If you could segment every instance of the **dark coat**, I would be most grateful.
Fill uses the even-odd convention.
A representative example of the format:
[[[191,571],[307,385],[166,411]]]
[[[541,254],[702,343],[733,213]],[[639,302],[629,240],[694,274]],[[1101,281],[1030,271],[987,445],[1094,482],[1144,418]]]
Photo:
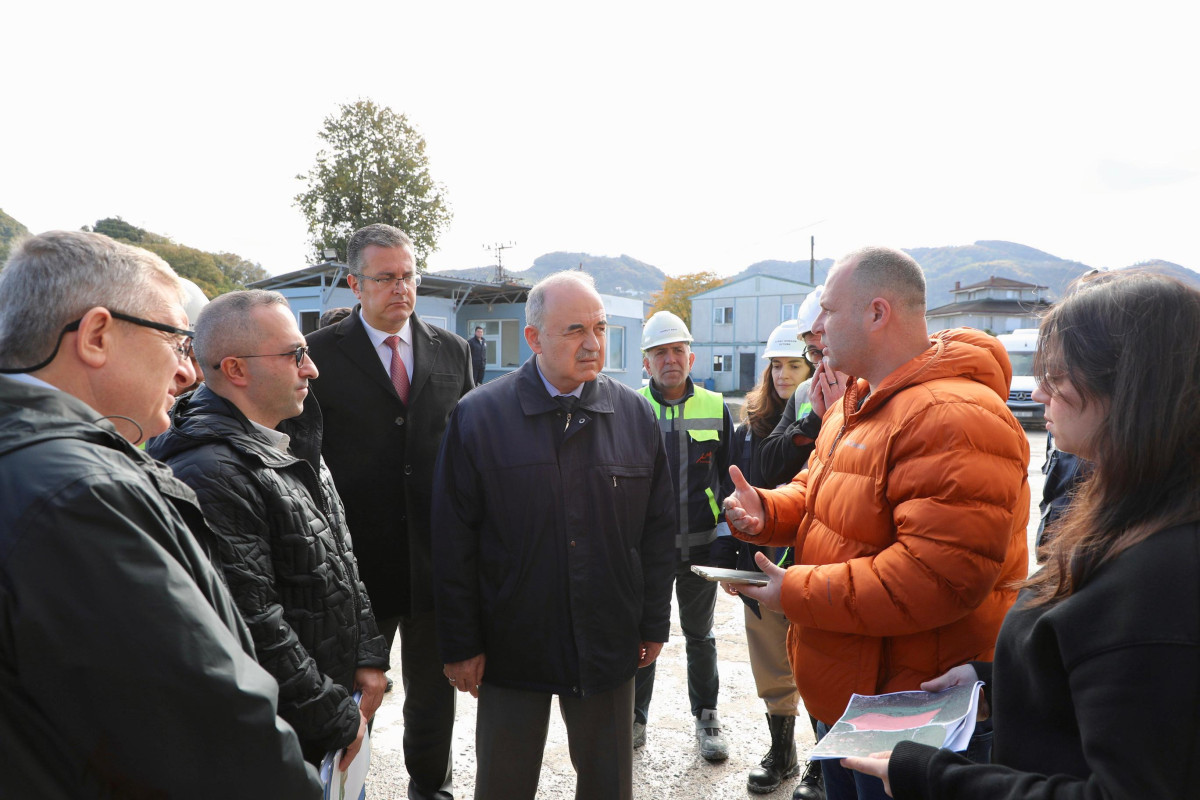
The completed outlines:
[[[305,798],[321,796],[315,769],[305,766],[294,731],[276,715],[277,682],[253,660],[254,645],[229,593],[200,543],[212,540],[191,490],[121,437],[89,407],[69,394],[0,377],[0,740],[5,758],[0,773],[0,798],[173,797]]]
[[[1200,572],[1200,525],[1193,523],[1157,532],[1106,564],[1072,595],[1054,605],[1031,607],[1024,592],[1005,619],[995,650],[990,697],[995,736],[991,767],[973,766],[954,753],[904,741],[894,749],[889,769],[894,798],[1002,798],[1159,799],[1196,797],[1200,771],[1200,589],[1195,578]]]
[[[467,344],[461,337],[411,316],[414,360],[408,407],[400,400],[366,333],[358,305],[347,319],[307,335],[311,356],[321,374],[309,384],[322,409],[324,421],[322,452],[343,500],[358,562],[378,619],[433,610],[430,523],[434,465],[447,421],[459,398],[473,387]]]
[[[301,416],[281,423],[279,430],[290,435],[292,456],[275,448],[234,405],[203,386],[174,405],[171,429],[151,442],[147,452],[165,463],[195,491],[208,524],[217,533],[219,558],[236,602],[253,635],[259,661],[280,683],[279,714],[296,729],[309,761],[354,742],[360,725],[359,712],[352,695],[355,669],[362,667],[388,669],[387,646],[375,623],[366,591],[360,580],[340,501],[331,477],[320,458],[320,410],[312,403]]]
[[[465,397],[454,412],[438,459],[434,519],[438,535],[434,542],[438,630],[443,661],[453,663],[485,653],[485,683],[573,696],[587,696],[611,690],[634,677],[642,641],[667,641],[674,556],[675,505],[661,438],[649,405],[632,390],[602,375],[587,384],[570,420],[546,390],[532,358],[516,371],[491,381]]]
[[[818,417],[814,414],[807,420],[797,415],[797,402],[802,392],[796,391],[789,399],[782,414],[771,433],[757,445],[754,463],[760,483],[751,483],[761,488],[771,488],[789,482],[805,467],[814,447],[814,440],[821,427]]]
[[[794,553],[788,547],[781,561],[777,548],[754,545],[730,535],[718,537],[711,546],[709,560],[713,566],[760,572],[755,557],[756,553],[763,552],[780,566],[787,567],[794,563]],[[762,488],[774,488],[774,484],[768,485],[760,470],[760,451],[765,440],[752,433],[749,423],[744,422],[736,428],[730,443],[730,456],[732,464],[737,465],[751,486]],[[739,598],[757,615],[761,617],[758,607],[758,602],[740,593]],[[793,449],[805,449],[811,453],[812,444],[799,448],[788,443]],[[776,421],[778,427],[783,416]],[[803,457],[807,460],[807,452]]]
[[[470,347],[472,364],[477,384],[482,382],[482,377],[486,367],[486,341],[478,338],[473,335],[467,340]]]

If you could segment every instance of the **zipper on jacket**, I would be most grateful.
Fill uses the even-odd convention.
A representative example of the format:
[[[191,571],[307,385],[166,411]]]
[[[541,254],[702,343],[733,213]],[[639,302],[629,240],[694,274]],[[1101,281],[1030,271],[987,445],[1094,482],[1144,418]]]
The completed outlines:
[[[826,457],[827,459],[831,458],[836,447],[846,430],[846,426],[844,423],[834,440]]]

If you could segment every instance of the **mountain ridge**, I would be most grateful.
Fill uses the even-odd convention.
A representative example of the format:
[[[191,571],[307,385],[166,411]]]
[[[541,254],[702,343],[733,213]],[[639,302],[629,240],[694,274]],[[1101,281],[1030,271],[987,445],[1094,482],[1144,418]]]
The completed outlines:
[[[979,240],[969,245],[909,248],[904,250],[919,262],[927,275],[927,305],[932,308],[952,302],[954,285],[966,286],[987,281],[990,277],[1001,277],[1045,287],[1045,297],[1051,300],[1060,298],[1074,279],[1094,269],[1081,262],[1062,258],[1024,244],[999,240]],[[649,301],[651,294],[661,288],[665,273],[654,266],[628,255],[617,257],[594,256],[584,253],[556,252],[540,256],[529,269],[520,271],[505,270],[505,278],[531,284],[552,271],[581,267],[595,277],[600,292],[627,295]],[[726,284],[757,275],[765,275],[809,283],[810,260],[786,261],[773,259],[756,262],[726,279]],[[1200,274],[1183,266],[1159,259],[1117,269],[1153,268],[1200,288]],[[496,276],[493,266],[438,271],[434,274],[491,281]],[[813,271],[815,284],[823,283],[835,261],[827,258],[816,260]],[[646,272],[636,275],[638,268]]]

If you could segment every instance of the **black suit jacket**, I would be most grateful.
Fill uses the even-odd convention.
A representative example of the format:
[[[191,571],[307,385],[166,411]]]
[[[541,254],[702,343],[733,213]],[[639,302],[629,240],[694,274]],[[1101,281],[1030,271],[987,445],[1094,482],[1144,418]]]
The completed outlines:
[[[449,331],[423,323],[415,313],[410,317],[414,361],[408,406],[401,402],[367,334],[357,305],[352,314],[337,324],[315,331],[306,338],[320,375],[309,386],[324,415],[323,455],[345,506],[348,525],[363,579],[378,619],[433,610],[430,519],[433,468],[449,416],[461,396],[474,387],[467,341]]]

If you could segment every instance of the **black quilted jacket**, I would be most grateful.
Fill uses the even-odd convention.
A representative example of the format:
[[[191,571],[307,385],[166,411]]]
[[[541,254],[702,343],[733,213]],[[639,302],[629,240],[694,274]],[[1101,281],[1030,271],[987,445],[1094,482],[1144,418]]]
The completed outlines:
[[[311,402],[301,416],[284,422],[279,429],[291,436],[291,455],[276,449],[233,405],[203,386],[175,403],[170,430],[150,442],[146,451],[166,464],[196,492],[207,522],[217,535],[219,555],[229,586],[253,637],[258,660],[280,682],[279,714],[297,730],[306,758],[312,761],[355,740],[360,714],[350,694],[357,667],[389,668],[386,644],[379,632],[355,561],[340,499],[320,455],[320,410]]]

